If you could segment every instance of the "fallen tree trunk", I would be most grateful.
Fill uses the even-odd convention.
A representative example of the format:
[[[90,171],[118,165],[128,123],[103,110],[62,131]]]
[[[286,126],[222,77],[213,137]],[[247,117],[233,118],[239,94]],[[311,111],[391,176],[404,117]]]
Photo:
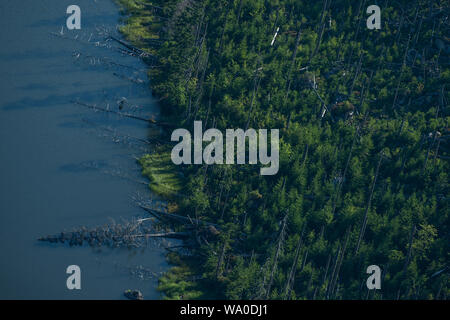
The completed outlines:
[[[140,234],[132,236],[134,237],[138,237],[153,238],[162,237],[180,239],[184,239],[189,238],[190,234],[191,233],[185,232],[162,232],[164,233],[145,234]]]
[[[175,126],[173,125],[165,122],[161,122],[150,118],[146,118],[127,113],[125,113],[118,111],[113,110],[100,107],[79,101],[71,100],[72,103],[89,108],[96,111],[100,111],[104,112],[111,113],[121,116],[130,118],[142,121],[144,121],[151,124],[156,125],[167,128],[172,128]]]
[[[151,54],[140,49],[135,47],[132,45],[122,40],[116,38],[112,36],[109,36],[108,38],[122,45],[133,52],[137,54],[141,57],[149,57],[156,58],[156,56],[152,55]]]
[[[178,221],[178,222],[194,224],[198,225],[202,225],[215,226],[213,227],[218,228],[220,227],[216,224],[200,220],[171,213],[168,213],[151,208],[142,204],[138,204],[138,206],[152,215],[156,218],[160,220],[165,219]]]
[[[116,224],[114,223],[110,225],[97,227],[90,229],[83,227],[67,232],[62,232],[58,234],[45,236],[38,239],[40,241],[54,243],[67,243],[71,246],[80,246],[86,243],[91,246],[123,247],[134,248],[145,247],[149,238],[164,238],[186,239],[191,236],[191,232],[175,232],[171,231],[159,232],[155,232],[150,218],[145,218]]]

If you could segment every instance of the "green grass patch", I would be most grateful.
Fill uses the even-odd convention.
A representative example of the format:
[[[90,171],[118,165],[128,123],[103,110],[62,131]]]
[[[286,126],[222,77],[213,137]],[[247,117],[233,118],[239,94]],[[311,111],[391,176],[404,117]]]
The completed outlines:
[[[151,11],[146,9],[143,0],[115,0],[121,8],[121,11],[126,14],[123,19],[126,24],[120,27],[120,32],[124,35],[127,40],[131,42],[136,46],[145,51],[152,53],[153,50],[147,46],[146,40],[155,39],[159,39],[156,29],[157,30],[161,27],[161,23],[159,19],[154,17]]]
[[[150,179],[150,189],[157,194],[166,198],[173,198],[181,191],[183,183],[182,178],[178,172],[177,168],[171,160],[170,153],[170,148],[160,145],[154,153],[144,155],[139,161],[143,168],[142,173]]]
[[[216,287],[210,285],[210,282],[199,279],[200,274],[200,270],[198,267],[198,259],[193,256],[182,256],[176,253],[172,252],[167,255],[168,262],[175,265],[159,279],[158,288],[159,291],[164,293],[163,299],[168,300],[184,300],[207,299],[217,299],[224,298],[221,296],[217,296]]]

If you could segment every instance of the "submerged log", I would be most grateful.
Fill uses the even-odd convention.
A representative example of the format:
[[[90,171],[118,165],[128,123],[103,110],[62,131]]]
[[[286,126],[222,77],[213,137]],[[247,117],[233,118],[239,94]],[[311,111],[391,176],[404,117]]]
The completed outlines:
[[[152,55],[151,54],[140,49],[124,41],[119,39],[112,36],[109,36],[108,38],[120,44],[138,55],[143,58],[152,57],[152,58],[156,58],[156,56]]]
[[[155,232],[151,224],[145,223],[151,221],[150,217],[129,222],[125,222],[121,224],[114,224],[107,226],[91,228],[82,227],[69,232],[62,232],[59,234],[42,237],[37,240],[40,241],[54,243],[67,243],[71,246],[80,246],[87,243],[89,246],[126,247],[130,248],[145,247],[147,239],[152,238],[163,238],[161,237],[180,239],[187,239],[191,234],[187,232]]]
[[[141,143],[148,145],[159,145],[164,144],[168,145],[172,144],[172,142],[160,139],[153,137],[149,137],[145,139],[137,137],[132,135],[121,133],[116,130],[111,129],[110,127],[104,126],[84,118],[83,117],[82,121],[90,125],[106,132],[111,135],[114,140],[114,142],[127,141],[131,140],[136,142]],[[139,158],[135,157],[136,160],[139,160]],[[147,182],[144,184],[148,184]]]
[[[212,234],[216,234],[221,233],[217,229],[220,227],[216,224],[197,219],[192,218],[183,216],[154,209],[144,204],[138,203],[138,206],[149,213],[156,218],[160,220],[168,220],[175,221],[179,223],[199,225],[204,225],[209,226],[215,228],[213,229],[210,228]]]
[[[153,238],[162,237],[180,239],[185,239],[189,237],[190,235],[190,233],[186,232],[161,232],[163,233],[144,234],[140,234],[132,236],[130,237],[138,237]]]
[[[143,80],[139,78],[134,78],[125,76],[115,72],[114,71],[113,75],[119,78],[130,81],[131,82],[138,84],[144,84],[147,83]]]
[[[176,126],[174,125],[169,123],[158,121],[154,119],[150,118],[146,118],[135,115],[128,113],[113,110],[82,102],[74,100],[71,100],[72,103],[89,108],[96,111],[100,111],[104,112],[111,113],[121,116],[130,118],[142,121],[155,125],[167,128],[172,128]]]

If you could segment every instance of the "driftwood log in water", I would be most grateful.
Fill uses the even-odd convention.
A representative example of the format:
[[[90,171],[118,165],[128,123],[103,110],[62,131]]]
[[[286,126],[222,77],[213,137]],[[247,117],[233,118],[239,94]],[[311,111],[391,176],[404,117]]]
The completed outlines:
[[[172,213],[168,213],[151,207],[143,203],[137,202],[138,206],[149,213],[156,218],[160,220],[166,220],[175,221],[179,223],[187,224],[191,224],[199,226],[212,226],[218,233],[217,229],[220,227],[218,225],[213,223],[189,217],[187,217]]]
[[[82,121],[94,127],[102,130],[109,134],[114,141],[114,142],[118,142],[133,141],[147,145],[159,145],[163,144],[168,145],[172,144],[172,142],[153,137],[148,137],[145,139],[134,136],[127,134],[121,133],[107,126],[104,126],[84,118],[83,117]],[[135,160],[139,160],[139,158],[135,158]]]
[[[86,107],[93,110],[98,111],[110,113],[125,117],[134,119],[147,122],[148,123],[159,126],[167,128],[172,128],[175,126],[173,125],[168,123],[155,120],[151,118],[146,118],[131,114],[110,109],[105,108],[90,104],[74,100],[71,100],[71,103]]]
[[[139,78],[134,78],[119,74],[120,73],[114,72],[113,71],[113,75],[119,78],[130,81],[131,82],[138,84],[144,84],[147,83],[143,80]]]
[[[58,234],[45,236],[37,240],[53,243],[67,243],[71,246],[82,245],[87,244],[91,246],[124,247],[132,248],[143,247],[146,245],[148,239],[153,238],[166,238],[185,239],[189,237],[191,233],[185,232],[155,232],[150,223],[145,223],[151,221],[150,217],[120,224],[114,224],[90,229],[83,227],[67,232],[62,232]]]
[[[140,49],[135,47],[132,45],[124,41],[119,39],[112,36],[109,36],[109,39],[113,40],[122,45],[128,49],[135,52],[140,55],[147,55],[149,54]]]
[[[154,208],[135,199],[139,206],[154,217],[137,219],[130,221],[125,221],[119,224],[115,223],[108,225],[93,228],[81,227],[70,231],[52,235],[45,236],[38,239],[40,241],[55,243],[66,243],[72,246],[79,246],[87,244],[94,247],[104,246],[113,248],[118,247],[137,248],[146,246],[149,239],[160,238],[169,238],[185,240],[188,247],[193,247],[217,240],[220,230],[219,226],[215,224],[171,213],[164,212],[164,210]],[[174,222],[180,226],[182,231],[156,231],[153,223],[155,218],[159,220],[164,220]]]
[[[207,244],[211,241],[215,241],[218,239],[218,235],[221,233],[220,228],[217,224],[196,219],[192,218],[188,215],[187,217],[172,213],[167,212],[153,208],[147,204],[137,201],[137,205],[149,213],[154,217],[161,221],[169,222],[184,226],[182,227],[188,232],[190,240],[196,240],[188,242],[190,247],[200,246],[204,244]]]
[[[157,57],[130,44],[124,41],[119,39],[112,36],[109,36],[108,38],[120,44],[129,50],[134,53],[138,56],[142,58],[150,58],[154,60],[157,60]]]

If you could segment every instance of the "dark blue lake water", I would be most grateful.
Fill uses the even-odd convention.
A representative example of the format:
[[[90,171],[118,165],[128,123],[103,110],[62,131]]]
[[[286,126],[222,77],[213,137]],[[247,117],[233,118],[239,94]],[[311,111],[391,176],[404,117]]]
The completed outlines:
[[[137,193],[150,196],[148,187],[135,181],[145,181],[134,158],[145,151],[144,146],[134,143],[122,143],[121,134],[144,138],[152,132],[146,123],[91,110],[70,102],[76,100],[113,109],[118,107],[117,101],[127,98],[124,111],[147,117],[158,114],[158,107],[149,90],[145,64],[137,58],[121,54],[118,49],[119,45],[104,41],[106,33],[117,34],[116,28],[120,18],[117,6],[110,0],[79,0],[75,3],[81,8],[81,30],[68,31],[66,27],[66,9],[74,1],[58,0],[1,0],[0,5],[0,258],[0,299],[122,299],[124,290],[129,288],[141,290],[145,298],[158,299],[160,294],[156,291],[157,278],[141,279],[129,271],[140,266],[157,273],[167,269],[163,248],[155,243],[139,250],[75,247],[36,242],[39,237],[82,226],[94,227],[123,219],[146,215],[130,200]],[[81,267],[81,290],[67,290],[66,285],[66,267],[73,264]]]

